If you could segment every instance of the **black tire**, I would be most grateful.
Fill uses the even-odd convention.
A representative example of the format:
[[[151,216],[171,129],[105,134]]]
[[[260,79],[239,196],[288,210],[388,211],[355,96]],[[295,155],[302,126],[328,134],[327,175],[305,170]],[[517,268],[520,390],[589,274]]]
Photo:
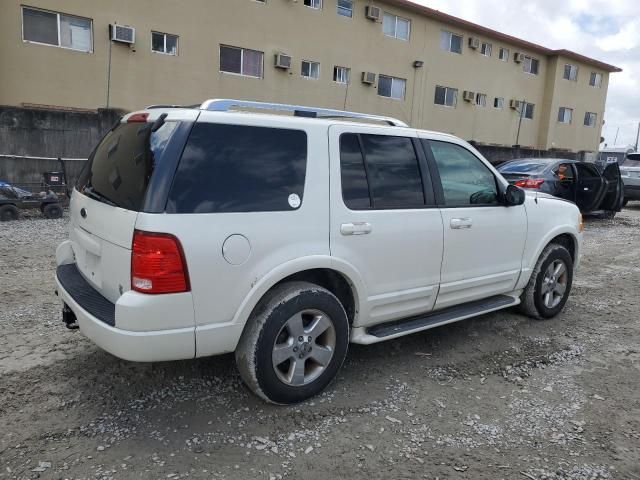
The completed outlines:
[[[4,222],[7,221],[17,220],[19,215],[18,209],[15,205],[9,204],[7,205],[0,206],[0,221]]]
[[[44,206],[43,211],[44,216],[49,219],[57,219],[62,217],[63,213],[63,209],[59,204],[55,203],[51,203]]]
[[[607,210],[603,213],[602,217],[605,219],[613,219],[615,216],[617,212],[612,210]]]
[[[563,308],[567,300],[571,290],[573,275],[573,261],[569,252],[563,245],[552,243],[545,247],[537,261],[528,283],[521,296],[521,303],[518,308],[521,312],[530,317],[536,319],[548,319],[556,316]],[[566,287],[563,295],[560,299],[559,303],[551,308],[545,305],[543,289],[543,284],[547,270],[551,264],[558,261],[564,263],[566,270]]]
[[[245,328],[235,352],[237,366],[244,381],[255,394],[269,402],[277,404],[294,404],[305,400],[316,395],[326,388],[336,376],[346,356],[349,340],[349,324],[346,312],[338,299],[329,291],[312,283],[298,281],[281,284],[268,293],[255,309]],[[334,344],[330,349],[332,353],[325,366],[319,367],[311,353],[311,348],[315,346],[314,356],[320,350],[315,342],[319,342],[323,334],[312,340],[311,336],[303,338],[310,340],[303,347],[300,343],[291,344],[292,348],[301,348],[297,352],[304,352],[312,358],[305,357],[301,362],[306,377],[307,366],[321,371],[306,384],[292,385],[281,378],[286,374],[275,365],[273,358],[277,343],[285,331],[287,337],[292,333],[287,328],[288,322],[301,312],[310,310],[321,312],[330,320],[334,330],[328,329]],[[292,357],[282,363],[293,371],[298,358]],[[311,324],[304,324],[306,329]]]

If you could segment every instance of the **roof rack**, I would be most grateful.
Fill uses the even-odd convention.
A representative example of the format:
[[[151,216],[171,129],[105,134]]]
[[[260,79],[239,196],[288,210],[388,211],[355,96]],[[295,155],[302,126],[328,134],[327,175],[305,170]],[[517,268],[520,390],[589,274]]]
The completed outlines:
[[[227,99],[210,99],[201,104],[200,109],[211,111],[226,112],[230,110],[234,107],[243,107],[247,108],[280,111],[293,112],[295,116],[315,118],[345,118],[369,120],[383,122],[392,126],[407,127],[408,125],[400,120],[390,117],[382,116],[339,110],[285,104]]]
[[[170,108],[200,108],[200,105],[188,105],[166,104],[153,104],[148,106],[147,107],[146,105],[145,110],[153,109]]]

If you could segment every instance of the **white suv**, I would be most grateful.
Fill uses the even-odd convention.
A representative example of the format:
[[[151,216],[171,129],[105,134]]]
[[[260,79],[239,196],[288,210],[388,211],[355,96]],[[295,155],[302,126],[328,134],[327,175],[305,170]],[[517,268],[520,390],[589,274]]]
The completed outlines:
[[[370,344],[516,305],[533,318],[551,318],[561,311],[569,294],[582,243],[582,220],[577,206],[546,194],[526,192],[510,184],[469,144],[451,135],[412,129],[397,120],[339,111],[252,102],[210,100],[195,108],[154,106],[125,116],[96,147],[77,183],[70,203],[70,238],[57,248],[57,288],[64,305],[62,319],[118,358],[146,362],[184,359],[234,352],[243,379],[258,396],[280,405],[302,401],[326,388],[344,361],[349,342]]]

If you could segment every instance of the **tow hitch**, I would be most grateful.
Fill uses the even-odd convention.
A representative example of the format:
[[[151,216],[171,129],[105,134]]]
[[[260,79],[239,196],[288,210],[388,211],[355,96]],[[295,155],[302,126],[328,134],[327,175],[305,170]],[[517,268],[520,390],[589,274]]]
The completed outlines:
[[[64,303],[62,313],[62,320],[65,324],[68,329],[73,330],[80,328],[77,322],[76,316],[74,312]]]

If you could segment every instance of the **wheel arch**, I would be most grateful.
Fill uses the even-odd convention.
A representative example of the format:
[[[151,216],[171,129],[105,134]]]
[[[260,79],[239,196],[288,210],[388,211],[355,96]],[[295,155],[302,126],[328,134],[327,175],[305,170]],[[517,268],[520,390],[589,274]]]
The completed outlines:
[[[256,281],[236,313],[233,323],[244,325],[244,329],[252,313],[261,300],[276,286],[288,281],[307,281],[318,285],[330,291],[339,299],[346,311],[350,324],[353,324],[362,308],[362,301],[364,293],[364,285],[360,276],[350,264],[328,256],[316,256],[293,260],[281,265],[272,270]]]
[[[540,240],[534,253],[527,258],[523,259],[523,272],[515,289],[521,289],[526,286],[533,270],[544,249],[551,243],[557,243],[564,246],[570,253],[574,266],[574,270],[577,269],[580,259],[581,235],[576,229],[569,229],[565,227],[553,230]]]

